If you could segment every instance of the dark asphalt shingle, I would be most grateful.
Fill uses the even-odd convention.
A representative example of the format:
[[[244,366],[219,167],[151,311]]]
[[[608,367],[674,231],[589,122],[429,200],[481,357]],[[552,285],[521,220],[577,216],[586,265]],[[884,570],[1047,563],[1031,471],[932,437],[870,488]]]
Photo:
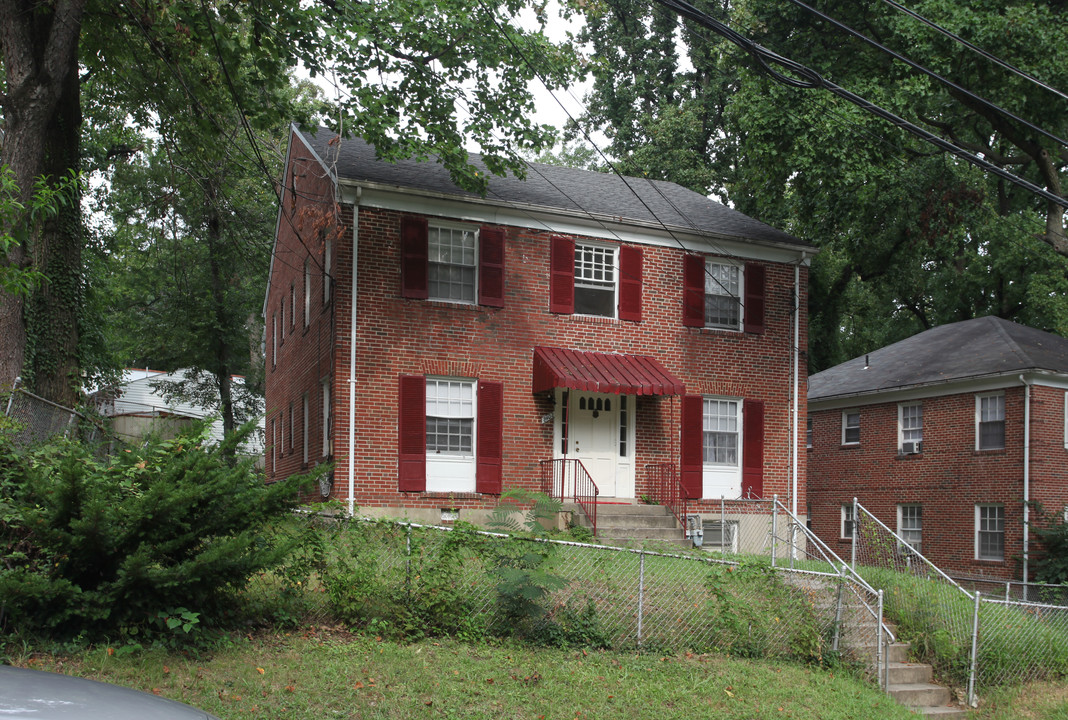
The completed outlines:
[[[805,248],[812,247],[790,235],[674,183],[637,178],[622,179],[617,175],[529,162],[527,178],[523,181],[511,175],[504,177],[489,175],[489,191],[484,200],[504,204],[523,204],[576,212],[585,212],[643,223],[663,224],[672,228],[766,243],[783,244]],[[373,148],[361,139],[347,139],[331,145],[337,134],[324,128],[312,132],[304,131],[304,136],[322,160],[334,169],[339,178],[436,193],[463,198],[479,197],[454,185],[443,165],[435,161],[402,160],[393,164],[377,160]],[[472,153],[470,160],[475,167],[486,170],[480,156]]]
[[[1068,339],[993,316],[989,316],[936,327],[809,377],[808,401],[816,401],[851,395],[899,389],[977,377],[1035,370],[1068,373]]]

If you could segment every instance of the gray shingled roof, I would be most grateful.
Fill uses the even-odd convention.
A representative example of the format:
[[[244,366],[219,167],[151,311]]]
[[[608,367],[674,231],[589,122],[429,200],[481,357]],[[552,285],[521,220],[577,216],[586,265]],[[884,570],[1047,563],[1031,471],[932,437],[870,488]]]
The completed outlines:
[[[512,203],[594,214],[644,223],[660,223],[671,227],[765,243],[784,244],[803,248],[812,247],[790,235],[674,183],[629,177],[626,182],[616,175],[530,162],[526,180],[490,175],[486,202]],[[347,139],[336,145],[327,144],[337,135],[331,130],[320,128],[314,132],[302,131],[309,144],[325,162],[333,165],[339,178],[468,198],[479,196],[456,187],[442,163],[434,161],[403,160],[392,164],[377,160],[373,148],[361,139]],[[480,156],[472,153],[470,160],[475,167],[486,170]]]
[[[828,400],[837,397],[878,392],[987,376],[1029,371],[1047,371],[1068,374],[1068,339],[993,316],[989,316],[936,327],[809,377],[808,401]]]

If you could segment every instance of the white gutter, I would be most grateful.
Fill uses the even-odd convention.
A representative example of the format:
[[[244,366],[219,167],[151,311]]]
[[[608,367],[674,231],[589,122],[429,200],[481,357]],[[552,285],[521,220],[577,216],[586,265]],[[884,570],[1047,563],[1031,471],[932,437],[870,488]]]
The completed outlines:
[[[797,492],[798,488],[798,465],[799,401],[800,323],[800,264],[805,261],[806,253],[802,252],[799,262],[795,266],[795,297],[794,320],[793,365],[793,392],[791,427],[791,488],[790,493],[792,514],[797,518],[798,506]]]
[[[1025,387],[1025,402],[1023,460],[1023,572],[1022,579],[1025,584],[1024,591],[1026,599],[1029,565],[1029,507],[1030,503],[1029,494],[1030,434],[1030,422],[1031,384],[1022,374],[1018,377]]]
[[[350,329],[349,348],[350,352],[349,383],[349,420],[348,443],[348,503],[347,508],[349,517],[354,516],[355,506],[354,502],[355,426],[356,365],[357,309],[357,289],[359,205],[363,189],[357,185],[355,199],[353,206],[352,258],[351,271],[350,310]]]

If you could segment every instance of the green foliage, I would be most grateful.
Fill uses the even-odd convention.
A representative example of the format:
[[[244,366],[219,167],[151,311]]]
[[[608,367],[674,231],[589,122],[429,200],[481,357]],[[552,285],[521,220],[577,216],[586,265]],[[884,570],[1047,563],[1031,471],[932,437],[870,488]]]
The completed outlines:
[[[744,657],[789,657],[804,661],[821,663],[829,659],[830,647],[820,631],[812,601],[798,589],[789,587],[767,561],[761,560],[735,565],[713,564],[705,581],[709,594],[707,609],[714,647],[723,652]]]
[[[495,506],[487,523],[487,527],[492,531],[506,533],[528,533],[541,536],[550,528],[554,528],[558,516],[562,508],[562,502],[543,493],[516,488],[503,491],[499,503]],[[523,509],[528,503],[530,507]]]
[[[10,166],[2,165],[0,169],[0,259],[17,245],[31,247],[31,232],[43,220],[55,217],[61,207],[67,207],[76,201],[79,179],[73,174],[56,182],[49,182],[44,176],[36,179],[28,204],[19,200],[22,195]],[[22,265],[0,262],[0,289],[14,296],[28,297],[44,278],[43,274],[31,265]]]
[[[298,479],[266,486],[248,460],[232,465],[226,457],[227,446],[240,441],[240,434],[231,437],[220,447],[207,447],[202,434],[152,442],[99,459],[91,446],[58,440],[24,453],[16,452],[6,434],[0,437],[0,603],[8,631],[57,637],[153,637],[163,631],[189,633],[204,626],[223,626],[250,576],[281,565],[293,546],[285,536],[269,532],[269,527],[293,506]]]
[[[1031,561],[1035,580],[1042,583],[1055,584],[1068,584],[1068,525],[1063,516],[1044,513],[1041,507],[1035,507],[1036,518],[1032,523],[1031,528],[1038,543],[1038,551]]]

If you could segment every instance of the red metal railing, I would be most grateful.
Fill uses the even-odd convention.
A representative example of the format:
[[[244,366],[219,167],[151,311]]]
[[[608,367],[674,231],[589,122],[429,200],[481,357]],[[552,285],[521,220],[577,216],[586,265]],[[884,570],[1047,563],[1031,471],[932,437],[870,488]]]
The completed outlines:
[[[597,498],[600,491],[579,459],[541,460],[541,477],[542,491],[554,498],[575,502],[590,520],[595,537],[597,532]]]
[[[686,518],[688,511],[687,497],[683,489],[674,463],[655,463],[646,466],[646,477],[647,485],[652,491],[652,499],[664,506],[669,508],[684,530],[686,529]]]

